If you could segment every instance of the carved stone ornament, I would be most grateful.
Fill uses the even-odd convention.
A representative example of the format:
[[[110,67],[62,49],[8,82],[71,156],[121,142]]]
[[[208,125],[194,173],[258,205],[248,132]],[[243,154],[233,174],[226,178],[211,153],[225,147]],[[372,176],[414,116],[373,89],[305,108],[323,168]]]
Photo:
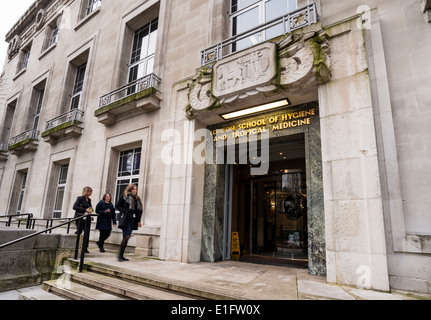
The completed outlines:
[[[35,27],[36,31],[41,29],[43,26],[45,22],[47,17],[47,13],[44,9],[40,9],[37,14],[36,17],[35,23]]]
[[[266,43],[257,47],[238,53],[238,54],[222,60],[216,63],[213,68],[214,76],[214,88],[213,92],[216,97],[223,99],[253,91],[258,87],[265,86],[271,83],[277,77],[276,54],[276,43]]]
[[[190,103],[193,107],[193,109],[198,111],[208,109],[217,101],[211,93],[212,79],[212,71],[207,72],[206,70],[202,70],[198,75],[194,77],[192,81],[189,85],[189,99]]]
[[[197,113],[201,113],[241,100],[254,99],[254,96],[261,95],[269,96],[282,90],[287,93],[313,87],[328,82],[331,78],[328,36],[323,32],[309,32],[311,33],[289,35],[277,43],[268,42],[231,56],[218,62],[212,66],[202,67],[189,84],[189,103],[186,109],[187,116],[192,119]]]
[[[7,50],[8,54],[9,59],[10,59],[15,55],[18,53],[22,43],[21,37],[18,35],[16,35],[10,42],[9,44],[8,51]]]

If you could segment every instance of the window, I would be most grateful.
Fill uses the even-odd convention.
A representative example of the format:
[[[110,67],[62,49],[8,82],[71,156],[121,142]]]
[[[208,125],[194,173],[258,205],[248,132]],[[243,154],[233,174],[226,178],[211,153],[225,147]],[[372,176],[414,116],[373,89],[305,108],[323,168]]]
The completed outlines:
[[[77,68],[75,80],[72,93],[70,108],[70,110],[79,109],[81,102],[81,98],[85,77],[86,68],[87,64],[85,63]]]
[[[101,0],[88,0],[88,2],[86,10],[86,16],[90,14],[98,8],[101,4]]]
[[[23,59],[21,67],[21,70],[27,67],[28,66],[28,62],[30,57],[31,50],[27,50],[29,51],[24,51],[23,54]]]
[[[142,149],[138,148],[121,152],[119,158],[119,163],[117,173],[116,191],[115,195],[115,201],[118,201],[127,186],[132,183],[139,184],[139,178],[141,161],[141,157]]]
[[[37,130],[38,128],[39,120],[42,107],[43,99],[45,90],[43,89],[39,91],[38,92],[38,96],[35,111],[33,125],[32,129]]]
[[[154,20],[137,30],[136,30],[133,41],[131,59],[130,63],[128,81],[130,83],[147,75],[153,73],[154,61],[156,46],[158,23],[158,18],[154,19]]]
[[[53,20],[47,27],[45,44],[42,50],[46,50],[52,47],[58,42],[59,36],[60,27],[62,19],[62,16],[57,17],[59,18]]]
[[[22,50],[20,60],[18,65],[18,69],[17,71],[19,72],[27,68],[30,57],[31,51],[31,44],[27,46]]]
[[[54,25],[51,30],[50,35],[48,46],[49,47],[50,47],[54,44],[57,43],[58,39],[59,28],[58,25]]]
[[[55,200],[54,204],[53,217],[54,219],[58,219],[62,217],[62,214],[63,202],[65,194],[67,178],[69,166],[69,164],[65,164],[60,166],[58,180],[56,189]]]
[[[232,37],[252,29],[260,25],[282,16],[297,9],[297,5],[296,0],[231,0],[231,31]],[[278,25],[267,30],[255,34],[246,39],[239,41],[234,44],[233,51],[238,51],[274,37],[281,35],[283,32],[283,25]]]
[[[16,107],[17,107],[17,100],[14,100],[14,101],[8,104],[6,108],[5,118],[4,119],[3,124],[0,128],[1,132],[0,133],[0,142],[8,144],[11,137],[12,125],[14,119]]]
[[[25,189],[27,177],[27,172],[24,172],[20,174],[21,178],[21,182],[18,196],[17,209],[16,213],[17,215],[21,214],[22,205],[25,192]]]

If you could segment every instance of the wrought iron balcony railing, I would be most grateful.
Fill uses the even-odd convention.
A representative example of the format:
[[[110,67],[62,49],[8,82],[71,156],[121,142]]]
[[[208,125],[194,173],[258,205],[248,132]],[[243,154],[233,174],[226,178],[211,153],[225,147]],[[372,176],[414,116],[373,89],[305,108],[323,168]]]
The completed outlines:
[[[257,27],[232,37],[208,48],[202,51],[201,52],[201,66],[204,66],[222,59],[239,51],[240,50],[235,50],[235,46],[242,40],[249,38],[253,38],[252,44],[245,48],[242,48],[241,50],[249,48],[257,44],[271,39],[265,39],[264,37],[260,37],[260,41],[256,36],[256,35],[272,28],[282,26],[282,31],[278,36],[284,35],[296,30],[315,23],[317,22],[317,15],[316,4],[314,3],[294,11],[276,19],[270,21]]]
[[[44,129],[45,131],[58,127],[71,121],[78,121],[82,122],[83,120],[84,115],[84,111],[78,109],[74,109],[70,111],[51,120],[47,122]]]
[[[158,89],[158,85],[161,83],[161,79],[154,74],[151,74],[136,80],[103,96],[100,98],[99,109],[118,101],[150,88]]]
[[[11,139],[10,142],[9,147],[13,146],[21,142],[28,140],[38,140],[39,135],[40,133],[38,130],[34,129],[32,129],[17,136]]]

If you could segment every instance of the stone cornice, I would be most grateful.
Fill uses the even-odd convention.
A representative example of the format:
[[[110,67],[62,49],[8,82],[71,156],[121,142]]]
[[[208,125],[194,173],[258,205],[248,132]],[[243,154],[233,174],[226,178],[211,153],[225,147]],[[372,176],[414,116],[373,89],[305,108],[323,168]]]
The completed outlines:
[[[6,42],[10,42],[11,39],[15,36],[20,34],[28,25],[32,24],[37,14],[37,12],[48,4],[54,0],[36,0],[27,10],[21,17],[12,27],[6,35],[5,38]]]
[[[36,17],[40,10],[44,9],[46,12],[46,17],[45,21],[47,21],[55,14],[61,6],[65,5],[74,0],[36,0],[27,10],[22,16],[9,31],[5,37],[5,42],[10,42],[14,37],[19,36],[23,42],[24,42],[34,34],[36,30]]]
[[[75,0],[36,0],[6,35],[5,40],[9,43],[8,54],[9,59],[12,59],[21,49],[22,45],[26,45],[29,40],[33,38],[38,31],[44,28],[45,24],[58,14],[60,10]]]

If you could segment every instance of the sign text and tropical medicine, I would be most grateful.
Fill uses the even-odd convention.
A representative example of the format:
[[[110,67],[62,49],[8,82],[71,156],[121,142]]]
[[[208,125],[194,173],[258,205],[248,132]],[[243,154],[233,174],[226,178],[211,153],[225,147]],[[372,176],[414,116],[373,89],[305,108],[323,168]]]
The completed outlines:
[[[316,109],[313,108],[308,110],[298,111],[293,112],[281,115],[267,117],[254,120],[246,121],[225,128],[213,130],[211,133],[215,142],[222,140],[227,140],[230,138],[237,138],[265,133],[269,131],[277,131],[311,125],[311,117],[316,116]]]

